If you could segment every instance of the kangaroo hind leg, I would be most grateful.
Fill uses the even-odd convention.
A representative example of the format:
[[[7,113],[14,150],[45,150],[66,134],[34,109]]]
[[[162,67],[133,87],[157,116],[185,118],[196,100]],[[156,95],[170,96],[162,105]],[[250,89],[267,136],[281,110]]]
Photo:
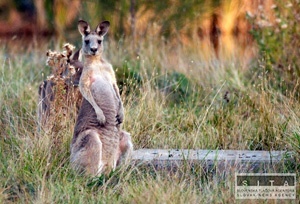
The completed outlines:
[[[100,174],[102,171],[103,166],[102,155],[103,148],[102,145],[98,132],[94,130],[87,130],[81,133],[80,133],[75,143],[72,145],[71,150],[71,166],[76,170],[81,173],[86,173],[84,174],[96,176]]]

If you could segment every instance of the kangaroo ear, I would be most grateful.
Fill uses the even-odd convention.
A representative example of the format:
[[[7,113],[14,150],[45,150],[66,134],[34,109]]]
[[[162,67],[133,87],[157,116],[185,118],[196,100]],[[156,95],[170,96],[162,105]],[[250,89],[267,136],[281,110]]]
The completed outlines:
[[[88,35],[90,32],[91,31],[90,28],[89,24],[85,21],[83,20],[79,20],[78,23],[78,29],[81,35],[84,36]]]
[[[76,51],[71,58],[72,60],[77,61],[79,60],[80,53],[80,49]]]
[[[106,34],[108,31],[110,25],[109,21],[104,21],[100,23],[97,27],[95,31],[96,31],[96,32],[99,36],[103,36],[106,35]]]

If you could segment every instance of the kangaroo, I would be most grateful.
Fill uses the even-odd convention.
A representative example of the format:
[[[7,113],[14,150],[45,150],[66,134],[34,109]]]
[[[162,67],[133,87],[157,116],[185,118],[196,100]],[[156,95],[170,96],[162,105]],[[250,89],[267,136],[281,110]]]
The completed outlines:
[[[108,173],[113,170],[129,155],[132,150],[132,145],[129,132],[120,130],[120,125],[123,121],[123,107],[116,81],[115,74],[113,70],[112,65],[105,61],[102,56],[103,50],[103,39],[109,28],[110,23],[107,21],[100,23],[94,31],[91,31],[89,24],[81,19],[78,23],[78,28],[83,40],[82,48],[84,68],[83,68],[79,83],[80,92],[83,94],[83,100],[75,126],[73,137],[71,144],[71,166],[77,171],[96,176],[102,173]]]

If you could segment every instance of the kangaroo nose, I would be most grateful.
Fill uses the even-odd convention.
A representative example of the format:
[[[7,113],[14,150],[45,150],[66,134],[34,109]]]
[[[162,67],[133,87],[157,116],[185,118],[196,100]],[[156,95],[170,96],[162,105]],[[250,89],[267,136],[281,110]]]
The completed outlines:
[[[97,50],[97,48],[90,48],[90,49],[94,54]]]

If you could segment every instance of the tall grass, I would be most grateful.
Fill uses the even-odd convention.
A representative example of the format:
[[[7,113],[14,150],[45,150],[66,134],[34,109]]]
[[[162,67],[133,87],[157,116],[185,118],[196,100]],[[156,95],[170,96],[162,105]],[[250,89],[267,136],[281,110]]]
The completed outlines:
[[[300,131],[300,108],[298,91],[300,86],[296,83],[293,89],[281,89],[270,84],[274,76],[267,71],[264,59],[259,59],[255,65],[244,64],[238,55],[218,59],[212,56],[207,56],[207,50],[192,49],[162,41],[142,41],[137,49],[132,49],[130,40],[118,41],[111,40],[106,46],[106,56],[115,68],[122,93],[125,110],[125,121],[123,127],[131,133],[135,148],[237,149],[256,150],[284,150],[293,151],[299,159]],[[158,172],[149,172],[133,167],[123,167],[108,178],[89,178],[76,175],[69,167],[70,144],[74,126],[74,118],[55,134],[38,132],[36,115],[38,86],[50,71],[45,65],[46,51],[51,45],[35,46],[26,51],[10,50],[4,47],[0,48],[0,126],[1,130],[0,145],[0,202],[35,203],[192,203],[212,202],[219,203],[234,202],[234,183],[231,177],[223,181],[214,176],[204,177],[196,172],[182,171],[180,175],[165,175]],[[299,165],[289,170],[299,174]],[[53,143],[59,138],[60,144]]]

